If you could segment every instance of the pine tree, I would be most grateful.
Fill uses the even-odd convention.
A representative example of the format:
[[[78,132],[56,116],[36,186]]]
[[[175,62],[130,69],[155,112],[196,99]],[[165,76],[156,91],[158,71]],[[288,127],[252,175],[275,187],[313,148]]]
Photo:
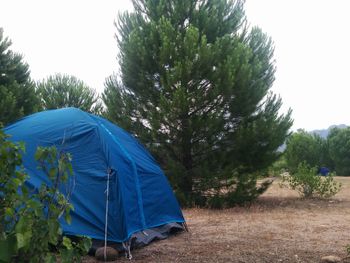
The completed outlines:
[[[102,104],[99,97],[93,89],[89,87],[82,81],[73,76],[62,74],[57,74],[48,77],[45,79],[37,83],[37,90],[40,96],[42,108],[46,110],[49,109],[55,109],[67,107],[74,107],[79,108],[85,111],[97,114],[101,112],[102,108]]]
[[[0,122],[5,125],[23,116],[37,111],[38,107],[38,101],[35,92],[34,84],[30,79],[30,73],[28,64],[24,63],[21,55],[15,53],[9,49],[11,42],[7,37],[4,37],[3,29],[0,27]]]
[[[292,124],[290,111],[285,115],[277,114],[282,104],[281,99],[269,91],[274,80],[275,67],[273,59],[273,42],[258,28],[249,29],[247,25],[243,1],[217,0],[161,0],[155,1],[133,0],[135,12],[120,14],[117,26],[118,30],[117,38],[120,51],[119,57],[121,73],[120,80],[114,75],[107,80],[103,98],[107,108],[105,115],[132,132],[149,147],[163,167],[181,199],[186,200],[187,204],[210,204],[218,197],[224,196],[228,205],[253,199],[264,190],[256,186],[257,174],[260,173],[279,157],[277,149],[284,141]]]

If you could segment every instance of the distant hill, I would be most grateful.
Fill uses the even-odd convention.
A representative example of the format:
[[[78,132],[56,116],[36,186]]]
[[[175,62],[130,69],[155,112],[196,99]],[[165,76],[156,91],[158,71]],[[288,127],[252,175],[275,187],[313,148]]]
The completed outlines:
[[[338,125],[332,125],[327,129],[323,129],[310,131],[310,133],[316,134],[323,138],[327,138],[327,137],[329,133],[332,128],[336,128],[343,129],[348,127],[348,126],[344,124],[340,124]]]

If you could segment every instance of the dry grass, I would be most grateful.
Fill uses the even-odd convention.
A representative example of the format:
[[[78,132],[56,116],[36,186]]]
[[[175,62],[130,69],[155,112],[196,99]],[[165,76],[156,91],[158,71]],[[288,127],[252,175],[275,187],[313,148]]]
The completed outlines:
[[[133,251],[134,262],[267,262],[320,262],[321,256],[334,255],[342,257],[346,256],[345,246],[350,243],[350,178],[338,177],[337,180],[342,182],[343,188],[335,197],[329,200],[303,200],[294,192],[287,189],[280,189],[276,181],[272,186],[258,201],[249,207],[240,207],[223,210],[187,209],[183,211],[191,232],[177,235],[161,241],[155,242],[147,247]],[[95,262],[93,258],[86,258],[85,262]],[[130,262],[121,257],[117,262]]]

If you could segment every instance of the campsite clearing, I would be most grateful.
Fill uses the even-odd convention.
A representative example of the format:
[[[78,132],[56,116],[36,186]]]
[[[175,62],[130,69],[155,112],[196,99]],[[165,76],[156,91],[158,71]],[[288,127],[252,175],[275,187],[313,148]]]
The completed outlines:
[[[190,209],[183,210],[190,232],[177,235],[164,240],[155,242],[144,248],[133,251],[133,262],[257,262],[299,262],[319,262],[323,256],[334,255],[343,258],[347,256],[345,246],[350,243],[350,177],[337,177],[337,181],[342,182],[343,186],[341,191],[333,198],[328,200],[320,200],[316,199],[304,200],[299,197],[296,192],[286,189],[281,189],[276,181],[268,191],[249,207],[238,207],[224,210]],[[95,262],[94,258],[86,256],[84,263],[90,263]],[[131,262],[122,257],[116,262]]]

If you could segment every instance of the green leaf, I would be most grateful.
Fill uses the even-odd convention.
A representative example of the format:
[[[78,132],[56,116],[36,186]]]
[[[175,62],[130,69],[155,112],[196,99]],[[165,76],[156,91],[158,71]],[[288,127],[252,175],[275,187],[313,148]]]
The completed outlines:
[[[5,207],[5,216],[11,217],[12,218],[13,217],[15,212],[13,208],[11,208],[7,207],[6,209]]]
[[[26,216],[21,216],[18,221],[15,227],[16,233],[24,233],[29,226],[30,228],[30,222],[29,218],[25,217]]]
[[[40,202],[34,199],[29,199],[27,202],[27,207],[34,209],[39,207],[42,205],[39,203]]]
[[[65,248],[69,250],[71,250],[73,248],[72,243],[70,239],[66,237],[63,237],[63,241],[62,243]]]
[[[56,169],[58,168],[50,168],[49,173],[49,177],[52,179],[56,178],[58,170]]]
[[[57,245],[58,241],[58,237],[60,232],[60,227],[58,222],[57,219],[49,219],[48,222],[49,238],[49,242],[54,245]]]
[[[70,226],[71,222],[71,217],[69,213],[65,213],[65,220]]]
[[[71,163],[68,163],[67,166],[67,168],[71,176],[73,173],[73,168]]]
[[[18,145],[20,150],[24,152],[25,152],[25,142],[19,142]]]
[[[73,256],[74,258],[74,251],[71,249],[61,249],[60,252],[60,257],[62,261],[62,263],[69,263],[74,261]]]
[[[28,196],[29,192],[28,188],[24,185],[22,185],[21,190],[24,197],[25,198]]]
[[[12,181],[14,185],[15,188],[17,188],[22,184],[22,180],[21,180],[17,178],[13,178]]]
[[[6,262],[10,262],[11,258],[16,254],[17,250],[17,245],[16,238],[14,235],[10,235],[4,240],[0,240],[0,263],[1,261]]]
[[[47,254],[45,258],[45,263],[55,263],[56,261],[56,257],[52,254]]]
[[[84,238],[80,241],[83,243],[83,248],[85,253],[89,253],[88,252],[90,249],[92,245],[92,243],[91,239],[87,237],[82,237]]]
[[[38,147],[36,152],[34,156],[37,161],[41,159],[43,154],[43,148],[42,147]]]
[[[25,246],[26,246],[24,235],[21,233],[16,233],[17,244],[17,248],[19,249]]]

